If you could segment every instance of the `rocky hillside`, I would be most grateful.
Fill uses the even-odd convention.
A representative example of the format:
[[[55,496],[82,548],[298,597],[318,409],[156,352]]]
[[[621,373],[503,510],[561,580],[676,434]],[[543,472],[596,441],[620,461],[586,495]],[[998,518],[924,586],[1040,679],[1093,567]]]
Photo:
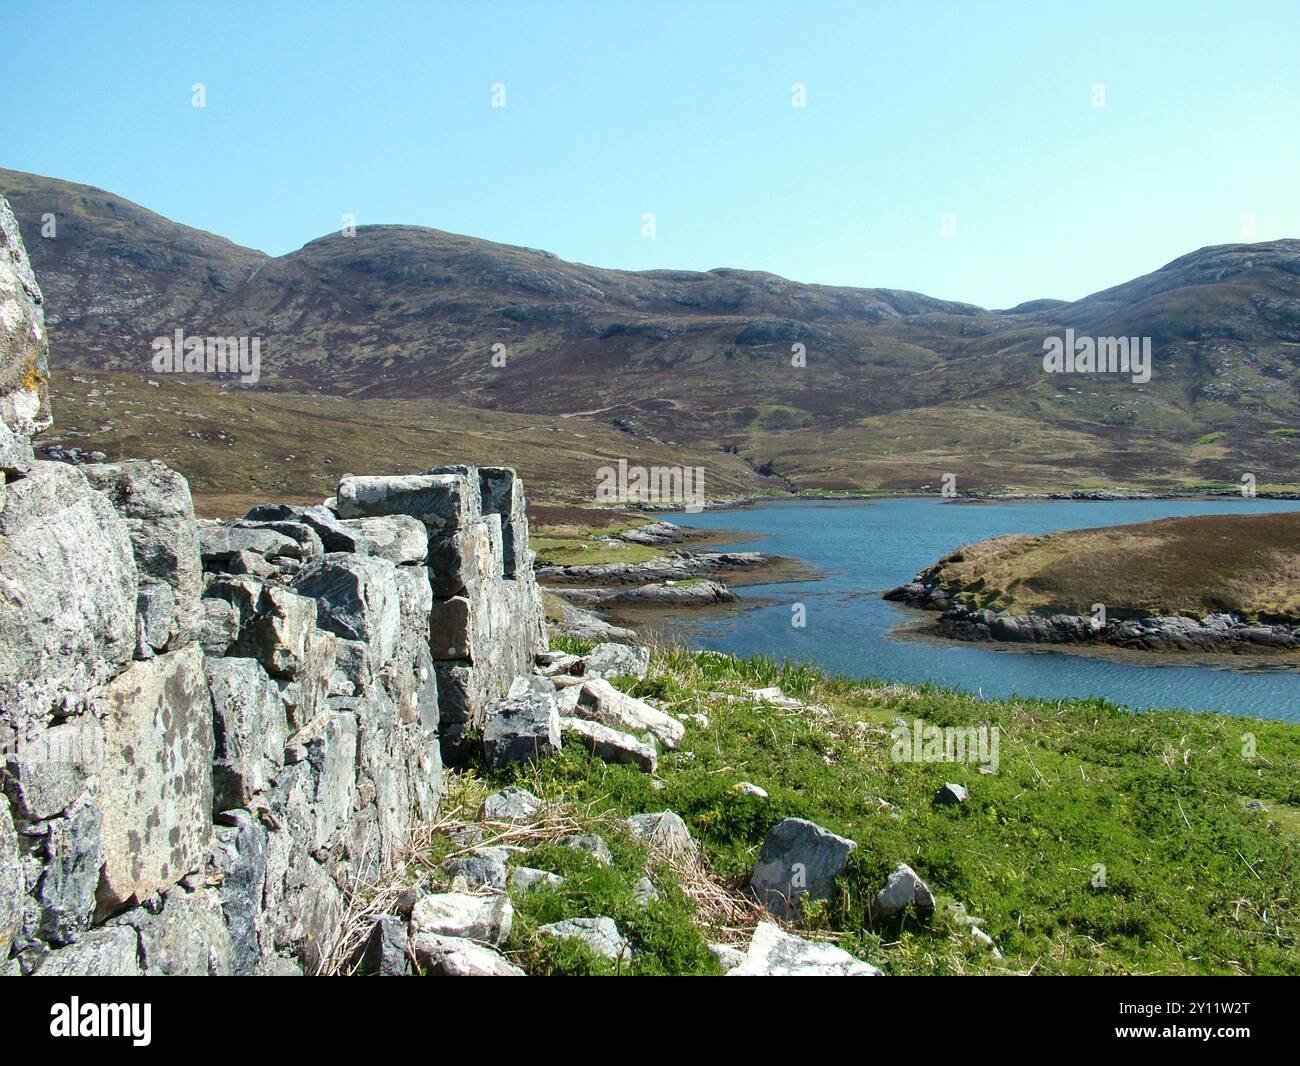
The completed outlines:
[[[627,453],[660,446],[706,455],[726,478],[748,463],[751,489],[921,488],[954,471],[962,488],[1076,488],[1118,484],[1159,488],[1236,484],[1247,471],[1263,486],[1294,485],[1296,439],[1288,434],[1300,412],[1300,241],[1204,248],[1142,278],[1072,303],[1041,299],[999,312],[898,291],[807,285],[744,270],[622,272],[568,263],[549,254],[416,227],[374,226],[321,238],[290,254],[275,258],[181,226],[101,190],[12,171],[0,171],[0,189],[11,198],[45,285],[50,333],[69,367],[147,374],[151,339],[183,327],[189,334],[262,336],[264,383],[292,393],[345,395],[354,404],[427,398],[481,414],[465,424],[491,424],[495,412],[566,417],[579,432],[613,433]],[[1136,386],[1125,376],[1043,374],[1042,341],[1069,328],[1086,335],[1151,336],[1155,363],[1152,381]],[[83,426],[91,444],[114,456],[114,433]],[[590,495],[589,476],[553,495]],[[791,366],[793,344],[806,347],[807,367]],[[57,237],[39,237],[45,215],[56,218]],[[505,366],[491,361],[496,344],[504,345]],[[159,440],[165,458],[178,440]]]

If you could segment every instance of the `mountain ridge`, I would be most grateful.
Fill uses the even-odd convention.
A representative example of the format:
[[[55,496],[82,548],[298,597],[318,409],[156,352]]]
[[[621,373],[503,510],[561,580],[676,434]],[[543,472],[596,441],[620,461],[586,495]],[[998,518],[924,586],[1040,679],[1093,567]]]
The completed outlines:
[[[1295,441],[1285,434],[1300,416],[1300,241],[1212,246],[1188,253],[1139,278],[1071,302],[1042,298],[997,311],[900,290],[805,284],[745,269],[621,271],[567,262],[552,253],[409,225],[377,225],[324,235],[283,256],[272,256],[186,226],[93,187],[0,169],[0,187],[15,208],[46,296],[47,320],[58,365],[83,370],[149,374],[150,340],[181,327],[191,334],[262,336],[263,388],[372,401],[425,397],[485,412],[546,413],[614,428],[633,449],[645,442],[737,455],[790,488],[917,490],[952,470],[969,489],[1144,487],[1165,489],[1234,484],[1248,471],[1262,484],[1294,485]],[[1041,370],[1043,340],[1070,327],[1083,336],[1151,336],[1156,367],[1150,387],[1105,375],[1048,375]],[[57,218],[57,238],[41,240],[41,217]]]

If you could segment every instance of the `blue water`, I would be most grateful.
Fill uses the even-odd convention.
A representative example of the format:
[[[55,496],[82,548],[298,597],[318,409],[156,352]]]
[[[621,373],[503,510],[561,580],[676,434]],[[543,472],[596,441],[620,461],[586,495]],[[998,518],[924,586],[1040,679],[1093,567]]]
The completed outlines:
[[[736,511],[669,516],[688,525],[753,534],[726,549],[768,551],[806,561],[824,574],[814,581],[736,587],[745,610],[725,614],[687,615],[678,631],[696,646],[740,655],[765,654],[810,662],[831,673],[955,687],[994,698],[1016,695],[1054,698],[1098,696],[1134,708],[1183,708],[1300,721],[1300,672],[1249,669],[1225,655],[1222,666],[1122,662],[1059,651],[1029,651],[917,639],[887,632],[918,616],[880,599],[880,592],[903,583],[955,547],[1009,532],[1035,533],[1138,522],[1171,516],[1300,510],[1300,502],[1263,500],[970,503],[951,504],[933,498],[830,502],[782,501]],[[806,605],[806,628],[792,627],[792,604]]]

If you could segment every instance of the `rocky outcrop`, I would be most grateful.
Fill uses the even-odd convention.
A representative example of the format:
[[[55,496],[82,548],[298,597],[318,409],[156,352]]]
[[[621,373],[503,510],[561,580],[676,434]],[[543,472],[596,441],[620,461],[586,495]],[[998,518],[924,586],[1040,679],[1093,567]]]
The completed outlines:
[[[703,576],[756,570],[780,561],[778,557],[760,552],[683,552],[638,563],[605,563],[539,567],[536,575],[543,583],[605,586],[658,584],[668,581],[682,581]]]
[[[884,599],[941,614],[931,629],[937,635],[961,640],[1045,644],[1100,644],[1133,650],[1247,654],[1300,650],[1300,624],[1284,623],[1269,624],[1254,622],[1232,614],[1213,614],[1200,618],[1178,616],[1110,617],[1104,622],[1089,617],[1067,614],[1022,614],[975,607],[958,601],[950,590],[919,578],[882,594]]]

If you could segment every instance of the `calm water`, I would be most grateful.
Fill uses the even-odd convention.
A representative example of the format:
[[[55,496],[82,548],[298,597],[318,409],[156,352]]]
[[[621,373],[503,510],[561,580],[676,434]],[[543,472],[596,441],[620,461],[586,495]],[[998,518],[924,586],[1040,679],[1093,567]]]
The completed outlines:
[[[912,639],[889,630],[916,616],[878,598],[881,592],[904,582],[953,548],[995,535],[1014,532],[1036,533],[1144,521],[1170,516],[1300,510],[1297,501],[1157,501],[952,504],[930,499],[832,502],[778,502],[740,511],[668,516],[696,527],[753,533],[728,549],[770,551],[809,562],[825,575],[809,582],[748,586],[735,589],[748,609],[725,615],[693,615],[685,619],[685,636],[696,646],[742,655],[761,653],[809,661],[830,672],[956,687],[990,696],[1099,696],[1135,708],[1188,708],[1300,721],[1300,673],[1197,665],[1140,665],[1054,651],[1026,652]],[[806,629],[791,627],[791,604],[806,604]]]

